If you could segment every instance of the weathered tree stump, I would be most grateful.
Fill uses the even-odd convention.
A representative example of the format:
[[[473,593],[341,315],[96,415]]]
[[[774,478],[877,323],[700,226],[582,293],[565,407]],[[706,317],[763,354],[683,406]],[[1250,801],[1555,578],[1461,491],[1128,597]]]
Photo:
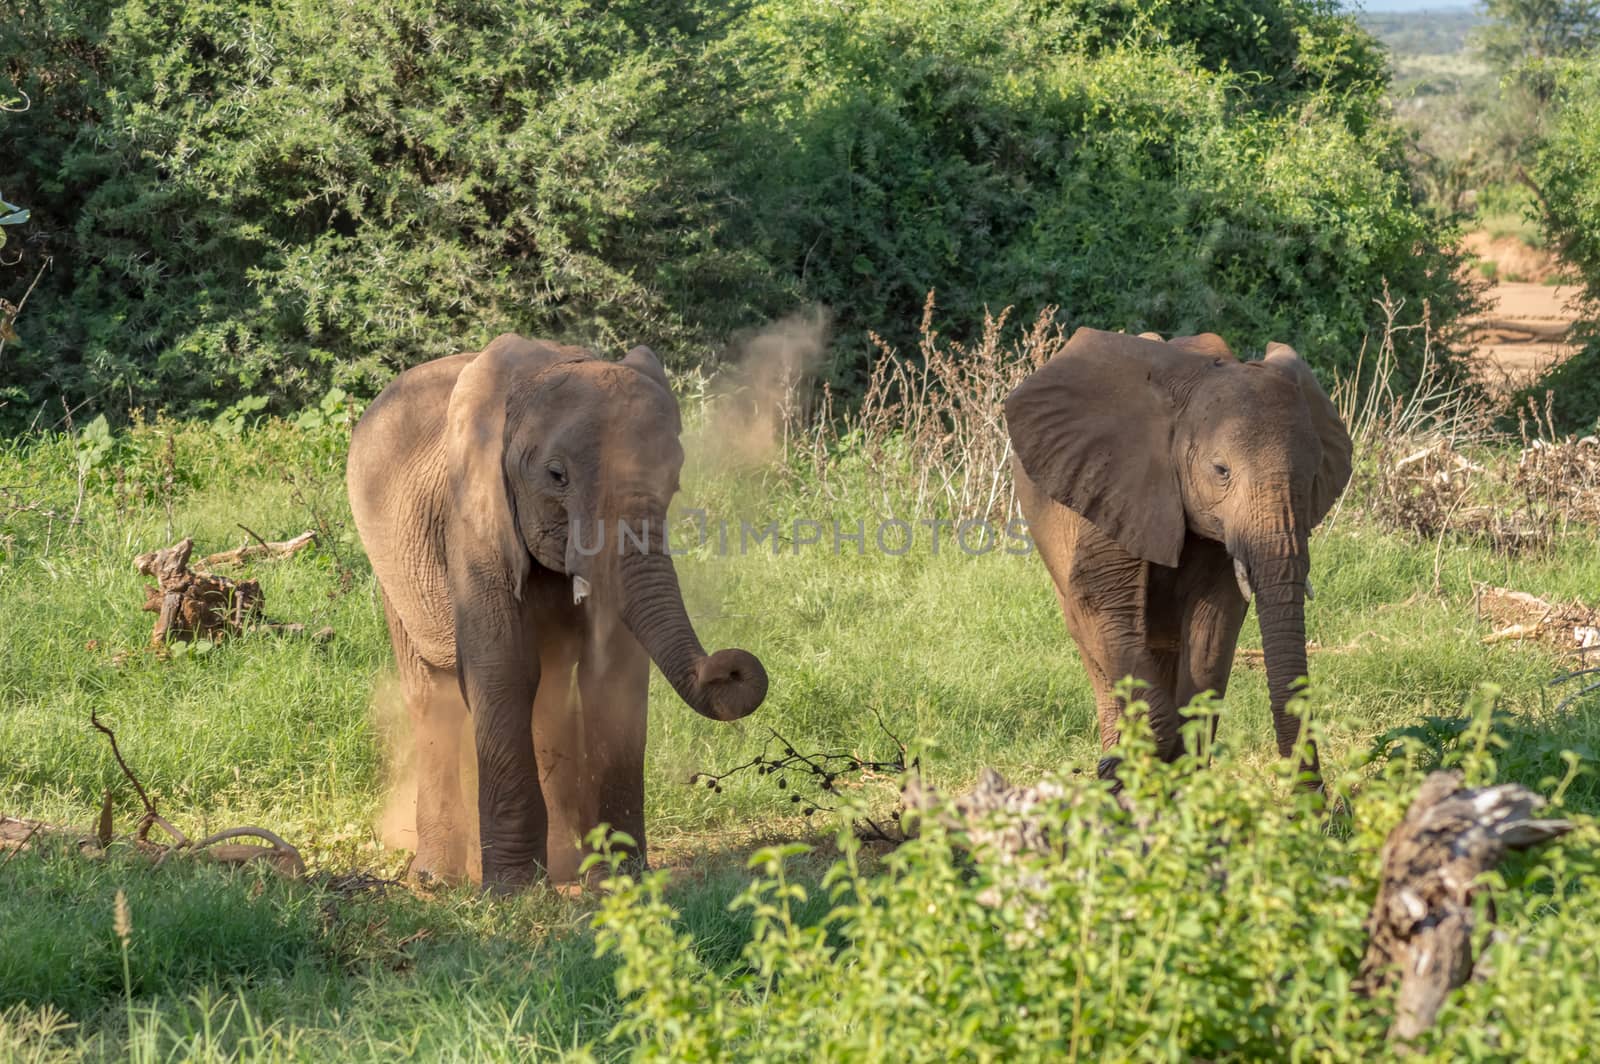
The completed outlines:
[[[1473,897],[1480,889],[1478,877],[1498,865],[1508,851],[1528,849],[1573,830],[1570,821],[1533,819],[1533,812],[1544,805],[1544,800],[1520,785],[1510,784],[1483,789],[1462,788],[1458,772],[1435,772],[1427,778],[1400,824],[1391,831],[1383,846],[1381,884],[1366,925],[1369,941],[1357,985],[1370,994],[1398,977],[1400,986],[1390,1038],[1407,1042],[1430,1026],[1450,991],[1464,984],[1472,972]]]
[[[147,598],[143,610],[159,614],[151,636],[151,645],[159,645],[170,639],[189,641],[199,638],[215,639],[241,631],[247,622],[259,620],[262,615],[263,597],[259,582],[254,580],[237,581],[205,572],[189,570],[188,563],[195,542],[187,537],[172,546],[142,555],[135,559],[137,570],[156,579],[157,585],[146,587]]]

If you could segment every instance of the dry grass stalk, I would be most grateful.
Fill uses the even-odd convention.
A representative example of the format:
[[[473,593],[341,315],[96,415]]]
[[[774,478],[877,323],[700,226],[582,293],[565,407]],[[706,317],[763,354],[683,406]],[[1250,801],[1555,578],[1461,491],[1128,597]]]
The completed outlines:
[[[951,517],[1004,521],[1016,512],[1009,466],[1010,448],[1003,417],[1003,403],[1008,393],[1059,349],[1066,339],[1055,307],[1047,307],[1015,340],[1006,340],[1011,308],[986,316],[978,339],[968,344],[944,339],[934,326],[935,300],[931,290],[925,302],[916,354],[905,357],[876,333],[870,334],[877,351],[859,409],[843,418],[843,435],[859,437],[879,505],[888,513],[925,513],[939,506]],[[823,425],[806,435],[807,456],[820,472],[840,433]],[[832,395],[825,394],[818,412],[826,417],[832,413]]]
[[[1571,524],[1600,526],[1600,441],[1557,437],[1547,410],[1522,415],[1520,454],[1495,446],[1507,440],[1493,428],[1495,411],[1488,398],[1461,379],[1437,357],[1426,305],[1420,321],[1403,325],[1399,319],[1404,303],[1394,301],[1386,290],[1379,304],[1384,314],[1384,328],[1369,369],[1365,347],[1354,376],[1338,379],[1332,394],[1357,446],[1358,473],[1340,508],[1351,499],[1383,523],[1441,543],[1450,534],[1480,538],[1505,554],[1545,548],[1566,535]],[[1423,361],[1415,388],[1396,389],[1396,337],[1415,330],[1423,332]]]

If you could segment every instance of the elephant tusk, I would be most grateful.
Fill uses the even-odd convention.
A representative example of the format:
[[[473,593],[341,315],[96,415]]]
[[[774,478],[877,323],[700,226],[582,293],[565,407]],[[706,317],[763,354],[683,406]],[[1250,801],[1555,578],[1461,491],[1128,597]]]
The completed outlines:
[[[1247,570],[1243,562],[1238,559],[1234,559],[1234,570],[1240,592],[1247,603],[1253,598],[1253,592],[1249,580]]]
[[[575,605],[581,605],[590,593],[591,587],[588,581],[582,576],[574,576],[572,581],[573,601]]]
[[[1305,597],[1307,601],[1314,600],[1315,596],[1311,582],[1307,579],[1305,583]]]

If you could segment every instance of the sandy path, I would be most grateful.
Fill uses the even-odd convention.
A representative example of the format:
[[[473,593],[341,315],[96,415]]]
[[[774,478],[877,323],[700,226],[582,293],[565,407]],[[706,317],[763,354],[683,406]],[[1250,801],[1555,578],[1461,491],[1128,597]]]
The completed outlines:
[[[1495,285],[1489,292],[1491,308],[1483,318],[1484,326],[1477,334],[1474,359],[1484,379],[1495,392],[1505,395],[1532,382],[1544,371],[1576,350],[1564,339],[1565,333],[1577,318],[1569,305],[1580,293],[1579,287],[1510,282]]]

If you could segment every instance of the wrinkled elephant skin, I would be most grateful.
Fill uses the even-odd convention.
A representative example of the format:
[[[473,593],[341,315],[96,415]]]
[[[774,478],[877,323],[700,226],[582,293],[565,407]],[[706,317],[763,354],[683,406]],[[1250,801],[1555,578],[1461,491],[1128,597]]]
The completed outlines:
[[[506,334],[478,352],[442,358],[401,373],[370,406],[353,432],[346,478],[355,522],[379,583],[417,749],[418,775],[416,874],[460,882],[479,855],[485,887],[510,890],[545,875],[560,882],[575,878],[586,834],[602,822],[636,840],[635,863],[645,862],[644,759],[649,662],[654,661],[682,699],[711,720],[734,720],[754,711],[765,697],[767,677],[758,659],[741,649],[707,654],[688,619],[666,543],[666,516],[683,461],[677,405],[655,354],[640,346],[615,363],[583,351]],[[468,735],[476,762],[478,838],[472,838],[462,796],[462,738]]]
[[[1299,740],[1299,720],[1287,710],[1294,683],[1307,673],[1304,616],[1309,566],[1308,537],[1342,492],[1351,473],[1351,442],[1336,410],[1305,363],[1287,345],[1269,344],[1261,361],[1241,362],[1214,333],[1172,340],[1079,329],[1061,350],[1015,389],[1004,404],[1021,507],[1094,687],[1103,748],[1116,744],[1123,707],[1112,689],[1126,675],[1142,681],[1160,757],[1170,760],[1182,753],[1180,708],[1206,689],[1224,695],[1241,625],[1253,594],[1259,614],[1278,751],[1288,757]],[[1308,745],[1301,766],[1309,785],[1321,779],[1315,748]]]

